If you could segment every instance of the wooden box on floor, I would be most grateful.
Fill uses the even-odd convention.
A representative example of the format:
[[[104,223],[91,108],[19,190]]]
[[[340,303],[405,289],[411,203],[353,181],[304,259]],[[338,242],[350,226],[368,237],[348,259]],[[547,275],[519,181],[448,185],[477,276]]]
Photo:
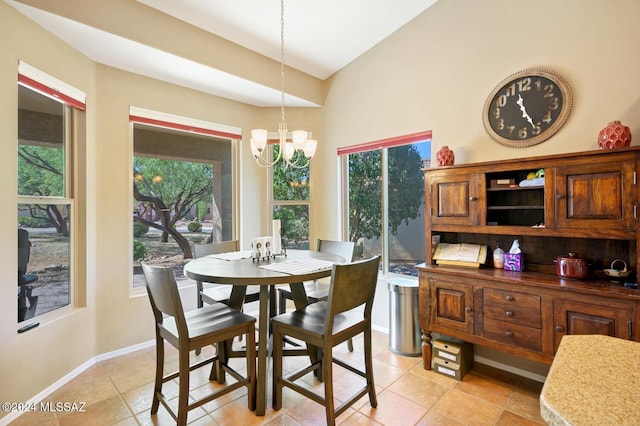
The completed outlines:
[[[440,374],[454,378],[460,381],[464,376],[473,366],[473,347],[470,343],[442,336],[433,342],[433,348],[432,369]]]

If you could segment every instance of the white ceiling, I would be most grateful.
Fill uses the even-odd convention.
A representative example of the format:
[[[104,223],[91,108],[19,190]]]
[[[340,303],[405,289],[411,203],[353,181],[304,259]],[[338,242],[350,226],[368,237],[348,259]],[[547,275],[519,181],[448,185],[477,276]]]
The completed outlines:
[[[285,3],[285,63],[291,67],[323,80],[342,68],[431,6],[436,0],[288,0]],[[260,106],[279,106],[281,99],[279,89],[271,88],[174,55],[37,8],[12,0],[4,1],[96,62],[249,104]],[[138,0],[137,1],[280,62],[280,2],[275,0]],[[287,95],[285,103],[289,106],[318,106],[306,100]]]

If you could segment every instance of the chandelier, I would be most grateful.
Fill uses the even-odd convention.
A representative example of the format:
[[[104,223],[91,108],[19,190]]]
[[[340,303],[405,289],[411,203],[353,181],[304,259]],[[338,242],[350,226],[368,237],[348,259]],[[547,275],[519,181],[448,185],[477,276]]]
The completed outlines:
[[[277,156],[273,161],[270,161],[267,153],[267,149],[269,138],[269,132],[265,129],[253,129],[251,132],[251,137],[250,141],[251,151],[258,165],[262,167],[272,167],[283,158],[285,167],[302,168],[308,166],[310,161],[314,155],[317,147],[317,141],[308,137],[312,135],[305,130],[295,130],[289,133],[285,119],[285,66],[284,43],[284,0],[281,0],[281,10],[280,17],[281,29],[280,33],[281,43],[281,117],[278,129],[278,138],[279,148]]]

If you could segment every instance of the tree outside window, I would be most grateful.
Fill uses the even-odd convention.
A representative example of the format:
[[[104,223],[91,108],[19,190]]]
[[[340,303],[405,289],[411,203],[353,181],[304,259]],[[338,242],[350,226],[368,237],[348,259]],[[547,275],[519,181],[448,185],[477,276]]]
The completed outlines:
[[[430,141],[426,141],[353,153],[343,156],[343,161],[347,161],[348,167],[347,185],[348,191],[348,235],[350,240],[356,243],[355,258],[364,258],[384,252],[383,265],[384,271],[411,275],[417,275],[414,266],[424,260],[424,178],[421,169],[430,157]]]
[[[175,266],[178,278],[182,278],[182,265],[193,256],[192,244],[233,240],[232,167],[231,140],[138,124],[134,124],[133,193],[133,227],[134,245],[133,249],[134,287],[144,285],[139,265],[141,260]]]
[[[310,205],[309,176],[309,167],[298,168],[286,167],[282,161],[272,167],[272,180],[273,184],[272,203],[272,218],[281,220],[281,232],[283,247],[293,249],[309,249],[309,235],[310,219],[309,215]],[[279,146],[273,145],[272,158],[277,158]]]

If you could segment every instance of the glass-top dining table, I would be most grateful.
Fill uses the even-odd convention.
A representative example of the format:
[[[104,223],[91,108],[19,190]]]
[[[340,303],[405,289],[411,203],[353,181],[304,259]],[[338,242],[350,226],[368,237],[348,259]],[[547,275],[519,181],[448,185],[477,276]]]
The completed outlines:
[[[276,314],[274,286],[280,284],[289,284],[296,309],[300,309],[310,304],[302,282],[331,276],[332,265],[336,263],[344,263],[345,259],[337,255],[318,251],[300,250],[287,250],[286,255],[280,255],[264,260],[256,261],[252,259],[250,251],[227,253],[206,256],[189,261],[184,267],[184,272],[187,277],[205,283],[234,285],[228,305],[238,310],[242,307],[247,285],[260,285],[258,323],[257,388],[256,415],[264,415],[266,410],[267,384],[267,362],[269,354],[269,318]],[[314,356],[311,350],[309,356]]]

